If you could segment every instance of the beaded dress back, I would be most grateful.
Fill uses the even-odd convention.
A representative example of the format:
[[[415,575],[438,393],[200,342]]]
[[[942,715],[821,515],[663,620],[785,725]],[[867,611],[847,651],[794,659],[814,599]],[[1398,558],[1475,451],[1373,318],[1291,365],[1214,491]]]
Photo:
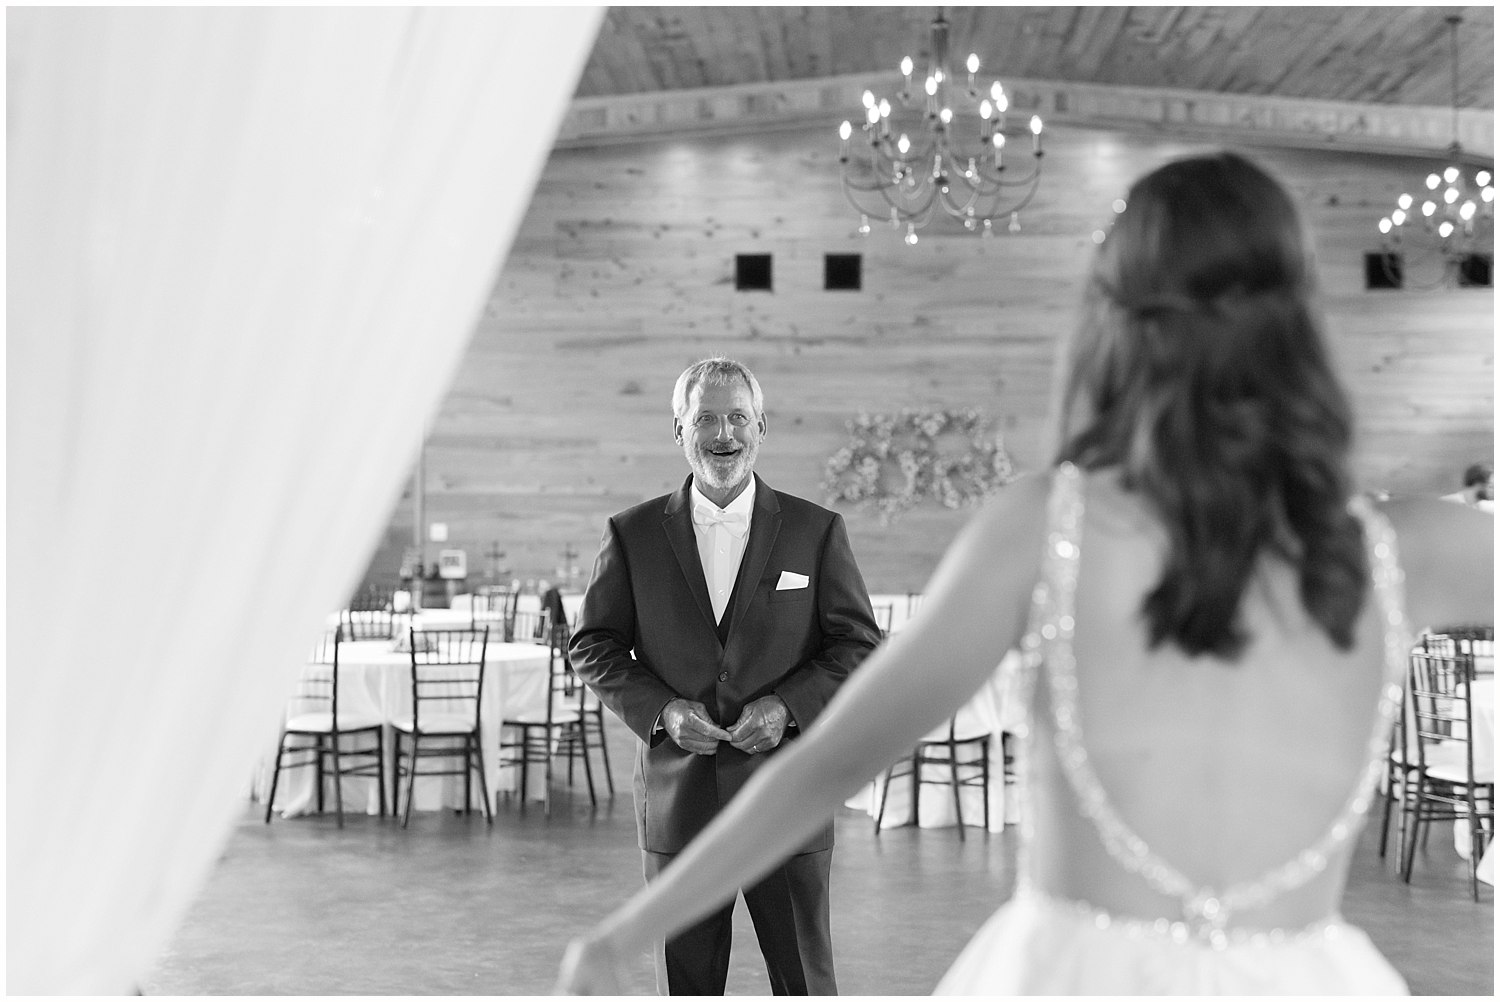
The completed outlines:
[[[1057,758],[1082,815],[1094,829],[1110,858],[1125,870],[1142,878],[1154,891],[1179,900],[1183,918],[1177,922],[1160,921],[1148,924],[1180,941],[1192,939],[1220,949],[1235,938],[1229,926],[1236,913],[1262,906],[1311,880],[1325,869],[1336,851],[1358,833],[1380,774],[1390,728],[1402,701],[1401,674],[1409,646],[1394,535],[1385,517],[1358,498],[1349,507],[1362,524],[1375,596],[1383,622],[1386,672],[1370,735],[1366,764],[1335,818],[1314,842],[1253,878],[1220,887],[1199,885],[1160,855],[1124,822],[1109,800],[1089,758],[1081,736],[1073,649],[1074,611],[1084,507],[1082,473],[1071,463],[1062,463],[1055,471],[1048,509],[1046,548],[1022,647],[1024,665],[1020,697],[1031,707],[1031,687],[1044,675],[1048,683]],[[1031,893],[1027,848],[1032,838],[1032,806],[1027,802],[1022,808],[1021,890]],[[1097,924],[1107,924],[1111,917],[1099,911]],[[1030,737],[1021,743],[1023,758]]]

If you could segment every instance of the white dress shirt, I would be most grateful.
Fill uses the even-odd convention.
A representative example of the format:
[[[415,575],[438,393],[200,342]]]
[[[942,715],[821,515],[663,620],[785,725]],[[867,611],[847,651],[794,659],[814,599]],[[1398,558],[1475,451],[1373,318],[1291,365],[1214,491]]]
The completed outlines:
[[[745,490],[722,510],[699,491],[695,483],[690,489],[694,527],[698,550],[716,622],[721,622],[733,589],[746,546],[756,487],[753,475]],[[730,518],[730,522],[708,521],[721,512]]]

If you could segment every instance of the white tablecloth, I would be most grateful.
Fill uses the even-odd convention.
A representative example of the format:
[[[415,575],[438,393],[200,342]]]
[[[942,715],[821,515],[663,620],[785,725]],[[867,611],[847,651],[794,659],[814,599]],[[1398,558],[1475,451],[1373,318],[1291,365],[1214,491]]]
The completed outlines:
[[[1470,698],[1473,715],[1471,739],[1476,777],[1494,777],[1495,712],[1493,662],[1490,658],[1490,674],[1479,675],[1470,685]],[[1468,859],[1471,849],[1467,823],[1454,823],[1454,845],[1461,858]],[[1478,871],[1480,879],[1493,885],[1493,843],[1481,857]]]
[[[516,789],[515,769],[499,770],[500,721],[505,715],[544,705],[547,688],[548,648],[539,644],[488,641],[481,704],[481,737],[489,793]],[[373,714],[386,721],[412,710],[410,653],[396,651],[391,640],[345,642],[340,648],[340,711]],[[284,818],[316,810],[315,769],[308,767],[283,771],[277,787],[276,806]],[[414,811],[464,807],[464,778],[460,776],[417,776]],[[377,813],[380,805],[374,778],[345,777],[342,784],[344,811]],[[257,793],[262,800],[268,791],[275,757],[273,744],[259,779]],[[388,725],[385,730],[387,783],[391,775],[392,731]],[[423,768],[448,767],[443,759],[425,759]],[[478,779],[472,783],[473,807],[480,808]],[[367,737],[343,739],[362,747],[374,740]],[[332,784],[325,791],[325,809],[332,810]],[[542,792],[540,779],[528,783],[539,799]]]

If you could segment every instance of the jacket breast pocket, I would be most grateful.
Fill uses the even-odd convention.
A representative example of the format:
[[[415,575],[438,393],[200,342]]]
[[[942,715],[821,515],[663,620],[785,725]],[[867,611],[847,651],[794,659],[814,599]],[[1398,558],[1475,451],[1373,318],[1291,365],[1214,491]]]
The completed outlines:
[[[772,589],[768,594],[767,603],[774,605],[786,603],[811,602],[813,591],[810,585],[793,589],[776,590],[773,582]]]

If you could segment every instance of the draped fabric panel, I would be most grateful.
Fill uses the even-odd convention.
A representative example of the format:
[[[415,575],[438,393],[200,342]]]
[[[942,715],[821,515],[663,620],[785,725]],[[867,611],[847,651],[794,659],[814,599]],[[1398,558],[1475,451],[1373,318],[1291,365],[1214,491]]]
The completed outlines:
[[[129,993],[163,949],[245,807],[251,775],[299,665],[328,612],[343,605],[364,570],[518,226],[600,22],[600,8],[13,8],[7,12],[7,956],[9,993]]]

